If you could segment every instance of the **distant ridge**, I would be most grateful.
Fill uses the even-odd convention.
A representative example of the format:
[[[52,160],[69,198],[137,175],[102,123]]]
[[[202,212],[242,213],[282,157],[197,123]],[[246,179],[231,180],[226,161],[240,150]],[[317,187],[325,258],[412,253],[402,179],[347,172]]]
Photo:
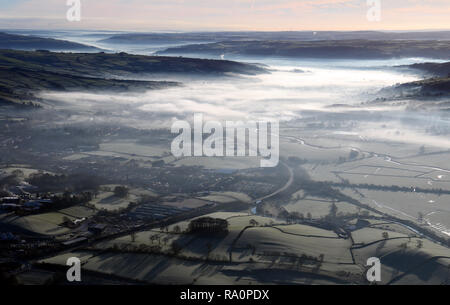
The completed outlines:
[[[275,57],[304,58],[343,59],[381,59],[422,57],[427,58],[445,59],[446,60],[450,59],[450,40],[335,40],[309,41],[293,41],[271,40],[255,41],[227,41],[212,43],[196,44],[192,44],[169,48],[163,51],[158,52],[158,54],[182,55],[199,54],[203,54],[219,56],[223,54],[227,55]]]
[[[292,31],[270,32],[253,32],[243,31],[231,32],[198,32],[176,33],[128,33],[115,35],[100,41],[108,43],[125,43],[140,44],[175,41],[176,42],[182,41],[187,42],[198,42],[205,41],[209,42],[249,40],[275,40],[298,41],[335,40],[354,40],[358,39],[371,40],[450,40],[450,31],[414,32],[394,32],[372,31]]]
[[[0,49],[32,50],[36,50],[43,49],[41,50],[60,51],[75,51],[96,52],[101,50],[97,48],[78,43],[68,41],[49,38],[44,38],[35,36],[31,36],[11,34],[0,32]]]

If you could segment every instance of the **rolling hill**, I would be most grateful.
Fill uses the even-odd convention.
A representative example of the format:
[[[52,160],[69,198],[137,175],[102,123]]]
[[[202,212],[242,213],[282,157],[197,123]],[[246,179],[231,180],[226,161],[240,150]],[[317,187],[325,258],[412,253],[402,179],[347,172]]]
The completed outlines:
[[[163,57],[132,55],[124,53],[116,54],[94,53],[57,53],[46,51],[32,51],[0,50],[0,103],[28,104],[35,100],[34,92],[41,90],[54,90],[61,91],[72,90],[95,91],[129,91],[159,89],[181,84],[175,82],[135,80],[129,78],[153,74],[187,74],[207,77],[224,75],[228,73],[245,74],[253,74],[266,73],[265,69],[252,65],[229,61],[209,60],[172,57]]]
[[[160,52],[157,54],[180,54],[187,55],[191,54],[224,55],[252,56],[275,57],[302,58],[339,59],[381,59],[400,58],[421,57],[443,59],[450,59],[450,41],[394,40],[334,40],[312,41],[271,41],[228,41],[204,44],[194,44],[170,48]]]
[[[73,51],[96,52],[101,50],[97,48],[78,43],[68,41],[49,38],[43,38],[35,36],[20,35],[4,33],[0,33],[0,49],[32,50],[37,50],[42,49],[56,51]]]

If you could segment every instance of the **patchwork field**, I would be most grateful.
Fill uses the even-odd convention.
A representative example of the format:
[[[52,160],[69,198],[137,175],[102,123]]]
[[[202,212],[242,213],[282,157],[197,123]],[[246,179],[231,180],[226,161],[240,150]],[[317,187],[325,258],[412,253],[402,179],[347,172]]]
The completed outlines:
[[[92,216],[96,214],[96,212],[94,209],[83,206],[74,206],[72,207],[60,210],[59,209],[59,213],[72,217],[77,218],[87,218]]]
[[[283,157],[298,157],[302,159],[306,159],[311,162],[318,161],[327,161],[336,162],[340,157],[344,158],[348,157],[351,150],[350,148],[336,148],[324,149],[303,145],[294,140],[284,139],[280,139],[280,155]]]
[[[180,201],[172,202],[163,202],[162,204],[164,205],[171,206],[179,208],[196,208],[209,204],[209,202],[208,201],[192,198],[188,198],[190,199],[185,199]]]
[[[409,239],[397,239],[383,240],[372,244],[370,243],[365,247],[353,250],[355,261],[362,265],[370,255],[380,258],[382,268],[381,273],[382,284],[389,284],[393,283],[404,284],[442,284],[449,274],[448,261],[450,253],[448,249],[426,240],[420,240],[423,244],[422,249],[417,247],[419,239],[415,238]]]
[[[303,214],[306,218],[306,215],[311,214],[312,218],[315,219],[321,218],[329,215],[331,206],[332,206],[333,202],[322,198],[309,197],[299,200],[294,200],[290,202],[284,207],[289,213],[295,212]],[[347,214],[356,214],[361,211],[355,206],[345,202],[334,202],[338,210],[337,211],[338,213]],[[371,214],[373,215],[373,213],[368,213]]]
[[[445,235],[450,235],[450,221],[448,217],[450,214],[450,195],[442,195],[440,196],[432,194],[396,192],[392,192],[365,190],[359,190],[357,194],[348,189],[340,190],[363,203],[373,207],[382,212],[388,213],[402,219],[412,220],[421,223],[418,216],[422,215],[424,223],[429,226]]]
[[[263,261],[272,260],[285,255],[293,254],[301,256],[303,254],[318,258],[324,254],[324,261],[330,263],[343,263],[352,264],[352,259],[350,251],[351,243],[349,240],[325,237],[308,237],[297,235],[292,233],[288,234],[281,231],[275,228],[250,228],[244,232],[235,245],[233,249],[233,257],[235,257],[240,261],[248,260],[251,256],[254,260]],[[256,248],[253,255],[249,245]]]
[[[139,144],[134,141],[119,141],[115,142],[111,142],[105,143],[100,144],[100,151],[111,153],[115,153],[135,156],[154,157],[158,157],[170,153],[170,146],[158,146],[153,144],[151,145],[145,145]]]
[[[76,252],[40,261],[42,263],[64,265],[66,260],[69,256],[83,256],[83,270],[95,271],[105,274],[111,274],[148,283],[153,283],[171,285],[188,285],[192,284],[203,285],[247,285],[270,284],[333,284],[346,282],[345,275],[340,279],[336,274],[343,274],[337,271],[322,275],[311,275],[301,270],[294,269],[292,264],[281,264],[277,266],[259,263],[243,264],[236,264],[190,261],[157,255],[130,253],[119,254],[105,253],[98,255],[89,254],[85,252]],[[360,273],[360,269],[347,266],[348,272]]]
[[[395,223],[378,220],[368,220],[365,227],[352,231],[353,240],[340,238],[335,232],[303,224],[289,224],[273,218],[229,212],[219,212],[206,215],[215,218],[227,219],[229,226],[229,234],[222,236],[190,234],[183,233],[188,227],[189,221],[184,221],[171,225],[166,228],[155,229],[100,242],[80,252],[84,269],[150,283],[177,284],[288,284],[322,284],[365,283],[366,260],[371,257],[379,257],[382,262],[382,283],[441,283],[446,275],[450,252],[447,248],[423,239],[417,238],[415,233]],[[61,265],[65,264],[65,259],[75,253],[70,253],[42,260],[41,263]],[[423,266],[432,266],[428,270]]]
[[[99,194],[89,203],[95,206],[95,208],[100,210],[103,209],[110,211],[116,211],[122,209],[127,208],[131,202],[137,202],[141,196],[149,196],[153,197],[157,195],[151,191],[142,189],[135,188],[129,190],[129,194],[124,198],[116,197],[114,194],[114,188],[118,185],[103,185]]]
[[[198,198],[200,199],[208,201],[224,203],[239,201],[245,202],[247,203],[251,203],[252,199],[247,195],[243,193],[231,192],[212,192],[210,195]]]
[[[342,179],[348,180],[352,184],[370,184],[386,186],[417,187],[427,189],[438,188],[449,189],[450,185],[446,178],[448,174],[447,171],[423,165],[421,166],[408,163],[402,159],[405,164],[390,160],[389,158],[372,156],[368,158],[337,164],[307,166],[308,172],[314,180],[325,181],[342,182]]]
[[[217,237],[213,236],[195,235],[182,233],[188,229],[189,222],[187,221],[177,223],[161,230],[158,229],[136,233],[133,237],[129,235],[99,243],[95,245],[95,249],[110,249],[114,248],[121,249],[127,247],[134,248],[159,246],[161,252],[168,254],[173,250],[174,243],[180,248],[178,254],[184,257],[196,258],[199,259],[214,258],[220,261],[229,261],[229,256],[233,242],[246,227],[250,226],[250,221],[253,220],[259,225],[269,225],[275,221],[269,218],[257,216],[250,216],[238,213],[222,213],[224,212],[205,215],[209,217],[226,219],[229,223],[229,233],[225,236],[221,236]]]
[[[71,220],[75,220],[77,218],[69,216],[65,214],[56,212],[51,212],[53,213],[48,213],[33,215],[18,217],[14,217],[10,219],[6,220],[7,223],[12,224],[33,232],[44,235],[54,236],[64,234],[70,231],[70,229],[60,226],[64,221],[65,216]]]
[[[408,235],[401,233],[374,228],[362,228],[364,229],[357,230],[352,232],[352,238],[356,244],[369,244],[375,242],[381,241],[387,239],[404,239],[408,240],[409,237],[415,234],[410,234]],[[383,235],[383,233],[388,234],[386,239]]]
[[[260,167],[260,161],[258,157],[213,157],[209,158],[201,157],[186,157],[188,158],[183,158],[174,162],[175,165],[182,166],[201,166],[207,169],[218,170],[239,170],[252,168],[256,168]]]

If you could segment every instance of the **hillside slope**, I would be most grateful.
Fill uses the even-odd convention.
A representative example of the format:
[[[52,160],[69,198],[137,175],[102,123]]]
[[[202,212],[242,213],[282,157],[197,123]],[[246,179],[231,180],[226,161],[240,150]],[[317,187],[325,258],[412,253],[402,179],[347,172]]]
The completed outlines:
[[[209,60],[172,57],[165,57],[130,55],[125,53],[116,54],[94,53],[57,53],[46,51],[32,51],[0,50],[0,103],[29,104],[36,100],[34,93],[41,90],[53,90],[62,91],[71,90],[94,91],[130,91],[158,89],[179,85],[181,83],[160,81],[141,81],[125,79],[141,75],[156,74],[185,74],[201,76],[220,76],[228,73],[245,74],[267,73],[265,69],[252,65],[229,61]]]
[[[36,50],[41,49],[57,51],[75,51],[96,52],[101,50],[98,48],[77,43],[68,41],[49,38],[44,38],[33,36],[20,35],[3,33],[0,32],[0,49],[32,50]]]
[[[326,40],[322,41],[228,41],[204,44],[194,44],[170,48],[159,52],[159,54],[198,54],[221,55],[260,56],[307,58],[346,59],[379,59],[421,57],[444,59],[450,59],[450,41],[389,40]]]

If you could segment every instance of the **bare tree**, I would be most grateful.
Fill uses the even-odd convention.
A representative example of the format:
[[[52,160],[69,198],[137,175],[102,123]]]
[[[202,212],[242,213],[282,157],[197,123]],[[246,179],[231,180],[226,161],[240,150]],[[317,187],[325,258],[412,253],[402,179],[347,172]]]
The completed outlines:
[[[416,248],[417,247],[419,249],[421,249],[423,246],[423,241],[421,240],[417,240]]]
[[[175,225],[177,226],[174,226],[174,232],[178,234],[179,233],[181,232],[181,229],[179,225]]]
[[[419,212],[418,215],[418,220],[421,224],[424,220],[424,216],[422,212]]]
[[[249,221],[249,224],[252,226],[257,226],[258,224],[258,222],[256,220],[252,219]]]
[[[336,218],[338,209],[335,203],[336,202],[333,202],[330,207],[329,216],[332,218]]]

